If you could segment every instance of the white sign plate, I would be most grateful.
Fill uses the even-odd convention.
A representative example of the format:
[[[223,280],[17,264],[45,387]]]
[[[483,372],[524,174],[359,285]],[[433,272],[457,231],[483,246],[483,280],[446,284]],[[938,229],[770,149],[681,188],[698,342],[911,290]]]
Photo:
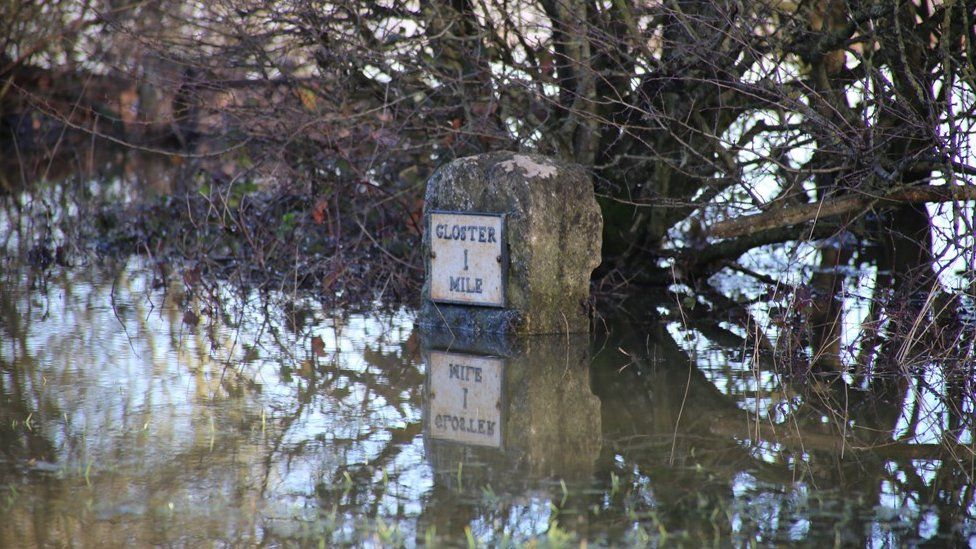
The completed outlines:
[[[434,351],[429,354],[429,372],[428,399],[429,405],[428,426],[430,437],[467,444],[500,448],[502,444],[501,428],[502,424],[502,388],[504,363],[502,359]]]
[[[505,244],[504,225],[504,215],[498,214],[442,212],[435,211],[430,213],[429,224],[431,248],[430,299],[437,302],[501,307],[505,306],[504,281],[506,258],[503,252]]]

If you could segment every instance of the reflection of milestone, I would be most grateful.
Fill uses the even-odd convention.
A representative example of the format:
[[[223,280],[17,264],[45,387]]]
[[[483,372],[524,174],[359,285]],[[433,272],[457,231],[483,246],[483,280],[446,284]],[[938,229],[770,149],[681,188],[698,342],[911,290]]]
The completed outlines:
[[[522,342],[522,348],[513,349],[483,341],[459,351],[433,350],[435,335],[426,340],[428,371],[425,424],[428,454],[439,482],[454,484],[459,464],[467,471],[465,476],[476,475],[466,485],[472,488],[505,486],[519,475],[585,480],[591,476],[601,447],[600,401],[590,390],[588,341],[586,337],[535,337]],[[486,464],[479,471],[477,464]]]
[[[502,407],[502,384],[504,368],[503,359],[437,351],[431,351],[428,356],[428,398],[427,407],[430,420],[427,430],[429,437],[468,444],[501,448],[502,442],[500,427]]]

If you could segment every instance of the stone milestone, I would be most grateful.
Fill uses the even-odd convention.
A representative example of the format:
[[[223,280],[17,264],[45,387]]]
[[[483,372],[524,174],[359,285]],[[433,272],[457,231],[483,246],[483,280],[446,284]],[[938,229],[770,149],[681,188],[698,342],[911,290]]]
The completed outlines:
[[[423,240],[426,276],[418,322],[424,328],[477,333],[529,334],[585,332],[590,328],[587,307],[591,272],[600,264],[602,219],[589,176],[583,168],[536,155],[501,152],[458,159],[440,168],[429,180],[425,197],[426,228]]]

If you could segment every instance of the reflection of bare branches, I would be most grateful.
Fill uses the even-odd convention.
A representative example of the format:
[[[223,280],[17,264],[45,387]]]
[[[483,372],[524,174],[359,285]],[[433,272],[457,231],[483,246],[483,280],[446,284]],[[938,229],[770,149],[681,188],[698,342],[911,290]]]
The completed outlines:
[[[854,388],[840,380],[790,388],[782,375],[777,380],[775,363],[766,369],[783,395],[767,392],[759,378],[750,379],[751,390],[740,389],[737,379],[751,361],[741,357],[742,338],[704,322],[688,324],[722,345],[713,358],[699,352],[697,367],[709,375],[690,377],[678,366],[690,359],[658,335],[646,358],[657,357],[652,363],[638,358],[636,367],[622,369],[600,363],[616,355],[604,352],[596,361],[597,372],[605,369],[621,379],[602,389],[606,434],[612,445],[608,452],[624,457],[626,466],[613,471],[626,477],[647,475],[654,480],[657,495],[669,492],[659,469],[670,462],[669,477],[677,473],[673,468],[689,461],[706,464],[707,472],[725,471],[729,476],[723,481],[733,485],[736,473],[746,468],[761,481],[779,483],[801,480],[819,486],[847,486],[850,491],[866,491],[882,498],[871,478],[885,477],[895,493],[921,499],[934,488],[931,480],[890,474],[892,463],[902,470],[928,464],[949,491],[940,496],[947,518],[966,495],[957,491],[971,482],[968,472],[976,459],[976,451],[969,437],[973,427],[970,415],[961,412],[973,403],[956,378],[932,376],[927,369],[915,369],[915,388],[909,391],[901,376],[873,376],[869,389]],[[682,405],[696,411],[694,416],[673,433],[673,418]],[[636,360],[629,354],[612,360]],[[773,405],[777,398],[783,398],[784,407]],[[668,506],[680,507],[680,502],[669,500]],[[723,388],[721,396],[714,393],[716,385]],[[616,403],[620,398],[627,402],[626,408]],[[952,520],[972,520],[956,515]],[[944,423],[946,430],[932,427]],[[687,399],[677,398],[688,390]]]

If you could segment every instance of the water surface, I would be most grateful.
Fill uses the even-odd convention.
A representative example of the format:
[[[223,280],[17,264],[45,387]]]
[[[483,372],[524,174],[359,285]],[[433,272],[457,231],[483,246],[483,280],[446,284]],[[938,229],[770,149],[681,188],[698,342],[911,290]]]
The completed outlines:
[[[743,348],[734,331],[685,330],[680,321],[640,322],[622,312],[591,338],[538,338],[517,344],[419,334],[410,311],[334,314],[302,296],[259,296],[223,289],[205,298],[181,276],[140,258],[113,264],[36,269],[10,257],[3,262],[0,313],[0,545],[301,544],[493,544],[541,541],[616,545],[677,542],[689,545],[802,542],[875,546],[930,541],[963,544],[976,542],[969,447],[938,444],[952,418],[937,396],[947,393],[936,378],[892,383],[888,390],[847,391],[848,409],[840,414],[816,403],[836,396],[791,388],[782,375]],[[971,413],[971,397],[958,401]]]

